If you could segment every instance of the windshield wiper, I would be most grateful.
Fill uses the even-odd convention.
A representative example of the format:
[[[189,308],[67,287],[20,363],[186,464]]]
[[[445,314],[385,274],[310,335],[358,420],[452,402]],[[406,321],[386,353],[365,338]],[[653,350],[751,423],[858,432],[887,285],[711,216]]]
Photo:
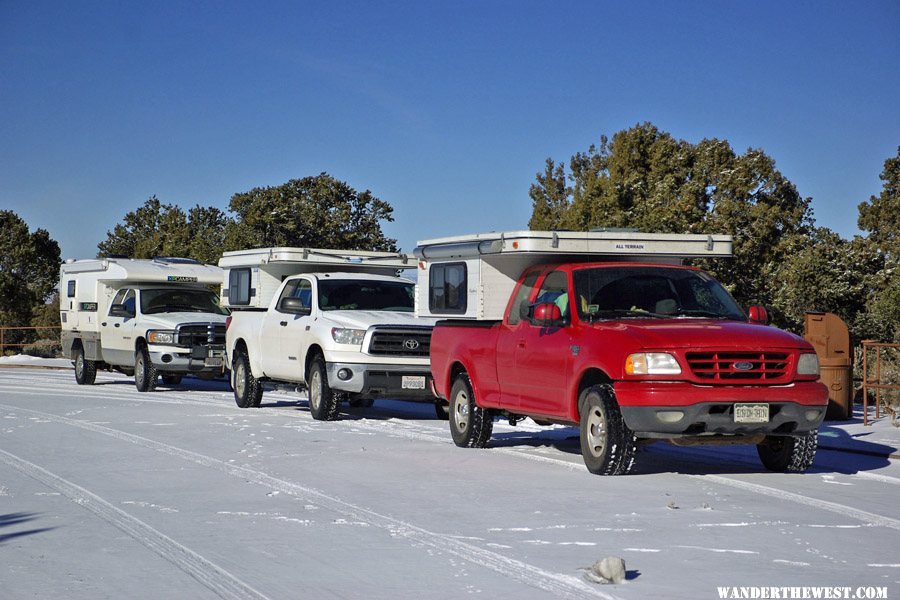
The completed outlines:
[[[599,311],[590,314],[591,320],[595,317],[606,319],[627,318],[651,318],[656,319],[667,318],[671,318],[671,315],[666,315],[642,310],[620,309],[599,310]]]
[[[707,318],[726,319],[731,318],[727,315],[711,311],[699,309],[690,309],[678,308],[675,314],[679,316],[683,316]]]

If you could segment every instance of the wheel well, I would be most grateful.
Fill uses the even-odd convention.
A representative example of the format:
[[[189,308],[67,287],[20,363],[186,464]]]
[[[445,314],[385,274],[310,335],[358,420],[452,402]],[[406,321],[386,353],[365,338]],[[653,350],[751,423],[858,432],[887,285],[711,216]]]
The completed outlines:
[[[308,348],[304,364],[304,376],[309,373],[310,364],[316,355],[324,355],[324,353],[319,345],[313,344]]]
[[[137,351],[147,345],[146,341],[144,337],[138,337],[135,343],[135,351]]]
[[[233,350],[235,354],[238,352],[243,352],[247,355],[247,346],[245,341],[242,337],[235,342]]]
[[[579,398],[583,390],[589,387],[600,384],[610,384],[614,381],[604,372],[597,368],[590,368],[582,373],[581,378],[575,391],[575,396],[572,400],[574,409],[573,412],[574,415],[580,416],[580,408],[578,405]]]

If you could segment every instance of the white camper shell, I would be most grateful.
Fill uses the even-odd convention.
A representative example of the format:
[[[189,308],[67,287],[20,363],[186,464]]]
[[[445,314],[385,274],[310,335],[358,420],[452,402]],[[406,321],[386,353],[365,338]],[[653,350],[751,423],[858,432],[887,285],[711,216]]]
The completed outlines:
[[[212,265],[204,265],[190,259],[172,258],[140,259],[107,258],[67,261],[60,267],[60,295],[61,341],[64,354],[75,361],[76,379],[80,384],[92,384],[97,368],[115,369],[135,376],[139,391],[154,390],[159,374],[167,384],[179,383],[182,375],[189,373],[209,377],[223,375],[224,336],[227,310],[221,307],[210,287],[222,285],[222,269]]]
[[[225,252],[218,264],[225,271],[221,297],[224,305],[233,310],[255,309],[265,310],[287,276],[306,273],[348,272],[395,276],[400,270],[416,268],[414,256],[398,253],[369,251],[279,247],[272,247]]]
[[[550,262],[590,262],[594,261],[649,262],[680,264],[687,258],[727,257],[732,255],[732,237],[728,235],[645,233],[617,230],[600,230],[587,232],[533,231],[495,232],[441,238],[419,241],[414,253],[418,260],[418,315],[423,316],[462,319],[501,320],[508,300],[521,273],[530,266]]]

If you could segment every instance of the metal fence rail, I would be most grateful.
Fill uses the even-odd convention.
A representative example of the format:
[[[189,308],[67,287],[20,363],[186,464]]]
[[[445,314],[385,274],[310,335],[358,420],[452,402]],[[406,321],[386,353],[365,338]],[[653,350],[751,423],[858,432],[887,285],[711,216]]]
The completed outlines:
[[[864,425],[868,425],[868,388],[875,389],[875,419],[880,418],[881,396],[881,390],[900,390],[900,385],[882,383],[882,349],[887,348],[900,349],[900,344],[885,343],[872,341],[861,341],[863,356],[863,376],[862,385],[863,407],[863,415]],[[868,357],[871,350],[875,350],[875,366],[874,379],[870,379]]]
[[[8,332],[24,331],[22,332],[49,330],[59,332],[62,328],[59,326],[25,327],[6,327],[0,326],[0,356],[3,356],[6,348],[22,348],[31,345],[35,341],[23,342],[6,342],[11,337]],[[45,337],[37,339],[50,339]],[[60,339],[57,333],[56,339]]]

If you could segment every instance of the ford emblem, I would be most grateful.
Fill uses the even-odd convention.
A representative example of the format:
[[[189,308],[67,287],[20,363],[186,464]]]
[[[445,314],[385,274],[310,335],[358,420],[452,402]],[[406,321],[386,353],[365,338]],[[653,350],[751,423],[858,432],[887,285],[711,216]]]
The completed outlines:
[[[733,368],[738,371],[748,371],[753,369],[753,363],[749,362],[743,361],[741,362],[737,362],[733,364]]]
[[[419,348],[420,344],[416,339],[408,339],[403,342],[404,347],[408,350],[415,350]]]

